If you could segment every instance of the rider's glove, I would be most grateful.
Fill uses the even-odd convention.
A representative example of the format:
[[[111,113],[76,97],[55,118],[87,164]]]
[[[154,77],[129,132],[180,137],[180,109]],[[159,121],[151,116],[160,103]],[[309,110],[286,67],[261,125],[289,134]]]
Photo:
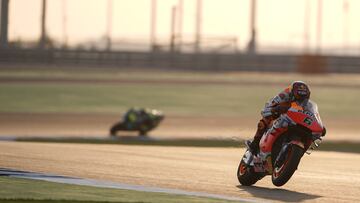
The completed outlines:
[[[271,113],[272,111],[273,115],[278,116],[281,114],[286,113],[288,111],[289,107],[289,106],[282,105],[278,104],[280,105],[275,106],[271,109]]]
[[[264,108],[261,112],[262,117],[266,118],[267,117],[271,117],[273,115],[272,110],[272,108],[270,108],[268,107]]]

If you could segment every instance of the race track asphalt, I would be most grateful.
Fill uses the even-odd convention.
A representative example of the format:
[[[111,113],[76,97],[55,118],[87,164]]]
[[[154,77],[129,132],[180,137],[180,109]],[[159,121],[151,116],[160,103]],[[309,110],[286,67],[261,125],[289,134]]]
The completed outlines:
[[[3,141],[0,144],[0,164],[1,168],[7,168],[85,178],[146,186],[176,189],[252,199],[260,201],[305,202],[360,202],[360,154],[324,152],[315,151],[310,156],[304,155],[298,169],[290,181],[284,186],[279,188],[272,185],[270,177],[266,177],[251,187],[240,186],[236,177],[236,170],[244,149],[240,148],[206,148],[184,147],[166,147],[144,146],[78,144],[36,143]]]

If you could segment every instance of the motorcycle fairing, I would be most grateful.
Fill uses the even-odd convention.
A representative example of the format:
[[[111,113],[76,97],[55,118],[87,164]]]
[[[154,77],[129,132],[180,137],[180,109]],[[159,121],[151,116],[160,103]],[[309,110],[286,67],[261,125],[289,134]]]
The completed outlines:
[[[254,156],[253,157],[253,158],[250,165],[252,165],[255,172],[260,173],[262,173],[271,174],[273,169],[272,162],[271,153],[267,153],[259,152],[259,154]]]
[[[294,123],[296,123],[308,128],[313,132],[317,133],[321,133],[323,130],[323,129],[317,121],[313,118],[306,114],[301,111],[288,111],[287,113],[288,117],[292,119]]]
[[[279,136],[287,130],[287,124],[288,126],[286,119],[280,118],[273,124],[273,127],[269,129],[261,139],[259,144],[260,148],[261,151],[265,153],[271,153],[273,144]]]
[[[260,173],[262,173],[271,174],[273,169],[271,157],[271,153],[263,153],[261,152],[257,155],[253,155],[248,149],[245,153],[243,157],[243,161],[249,166],[252,166],[255,172]]]
[[[304,108],[296,104],[296,102],[293,102],[287,113],[282,115],[274,122],[273,127],[269,130],[265,134],[260,141],[260,150],[268,153],[272,151],[272,147],[277,138],[282,134],[287,131],[289,125],[300,125],[310,130],[314,133],[322,133],[323,129],[321,121],[318,115],[317,109],[317,105],[313,102],[310,101],[310,105],[309,110],[305,111]],[[303,144],[297,143],[299,142],[294,142],[294,144],[298,145],[303,148]]]

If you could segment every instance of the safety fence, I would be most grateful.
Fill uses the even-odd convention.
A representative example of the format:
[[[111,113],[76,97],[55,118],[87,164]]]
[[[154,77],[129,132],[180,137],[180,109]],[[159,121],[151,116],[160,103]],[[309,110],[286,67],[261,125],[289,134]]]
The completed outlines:
[[[105,67],[109,66],[123,68],[129,68],[134,67],[148,69],[166,69],[197,70],[220,71],[258,71],[281,72],[293,72],[316,73],[334,72],[347,73],[360,73],[360,57],[321,56],[313,55],[295,55],[255,54],[257,55],[242,53],[236,54],[188,53],[166,52],[131,52],[121,51],[115,52],[83,50],[72,50],[52,49],[48,50],[32,49],[0,49],[0,64],[13,63],[36,64],[43,64],[66,65],[77,66],[75,65]]]

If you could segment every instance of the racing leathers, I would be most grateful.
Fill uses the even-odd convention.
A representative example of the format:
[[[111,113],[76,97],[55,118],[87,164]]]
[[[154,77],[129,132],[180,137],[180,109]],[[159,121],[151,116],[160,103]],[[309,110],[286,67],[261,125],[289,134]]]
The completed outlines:
[[[291,90],[293,88],[290,86],[285,89],[267,102],[264,108],[261,112],[262,118],[259,122],[257,126],[257,130],[254,137],[253,141],[249,145],[250,149],[253,153],[257,153],[259,149],[259,144],[262,137],[265,132],[271,127],[270,131],[274,131],[278,130],[283,122],[279,116],[283,113],[287,111],[291,104],[291,102],[296,101],[296,100]],[[301,102],[305,104],[309,101],[306,99]]]

